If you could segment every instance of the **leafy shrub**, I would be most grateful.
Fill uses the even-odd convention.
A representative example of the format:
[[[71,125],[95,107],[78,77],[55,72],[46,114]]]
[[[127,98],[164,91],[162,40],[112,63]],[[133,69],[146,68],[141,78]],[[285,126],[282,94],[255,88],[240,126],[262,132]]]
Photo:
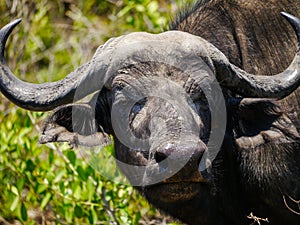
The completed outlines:
[[[24,111],[11,104],[1,94],[0,99],[0,206],[0,224],[20,223],[27,224],[81,224],[157,224],[166,220],[141,197],[130,185],[118,184],[103,177],[93,169],[86,159],[66,145],[50,144],[46,146],[38,144],[38,132],[41,128],[43,119],[49,114]],[[34,1],[26,0],[0,1],[1,26],[17,18],[22,17],[23,21],[10,38],[7,47],[7,59],[10,66],[21,79],[33,82],[47,82],[60,79],[90,58],[97,47],[110,37],[138,30],[147,31],[156,33],[162,31],[168,20],[167,12],[174,8],[174,1],[165,2],[156,0],[152,1],[132,0],[94,0],[84,1],[66,0],[62,1],[46,0]],[[113,155],[112,145],[102,151]]]

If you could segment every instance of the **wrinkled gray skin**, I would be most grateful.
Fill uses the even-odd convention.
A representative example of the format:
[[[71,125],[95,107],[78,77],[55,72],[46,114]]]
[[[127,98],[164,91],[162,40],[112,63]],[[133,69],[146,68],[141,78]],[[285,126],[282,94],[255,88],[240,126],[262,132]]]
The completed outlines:
[[[198,2],[191,10],[183,11],[176,21],[171,25],[171,29],[178,30],[155,35],[143,33],[134,33],[110,40],[98,49],[92,60],[69,75],[61,81],[39,85],[21,82],[10,72],[3,57],[5,41],[18,21],[7,26],[0,31],[0,88],[3,94],[19,106],[30,110],[43,111],[55,109],[54,113],[46,122],[41,139],[41,143],[65,141],[77,145],[94,146],[109,143],[109,133],[114,136],[116,158],[125,163],[150,168],[137,188],[153,205],[188,224],[217,225],[232,224],[249,224],[254,221],[246,218],[252,211],[255,216],[268,219],[271,224],[300,224],[299,208],[295,201],[300,199],[300,143],[299,139],[300,123],[299,117],[300,111],[299,92],[300,76],[299,55],[295,33],[278,12],[285,11],[300,17],[300,3],[291,0],[273,1],[212,0]],[[221,125],[211,126],[213,112],[208,104],[214,78],[218,81],[221,86],[226,107],[218,110],[227,114],[226,128],[218,155],[207,170],[198,170],[199,162],[207,150],[211,129],[218,129]],[[162,180],[158,183],[150,183],[158,176],[174,164],[181,163],[180,159],[187,159],[176,174]],[[122,120],[128,120],[130,124],[125,124],[125,133],[132,133],[137,138],[125,145],[122,135]],[[131,170],[119,162],[120,168],[133,184],[137,184]],[[89,104],[72,102],[100,90]],[[285,15],[300,37],[300,22],[295,18]],[[128,102],[133,104],[128,114],[124,113]],[[149,90],[150,96],[143,98],[145,90]],[[216,105],[220,104],[218,99],[214,99]]]

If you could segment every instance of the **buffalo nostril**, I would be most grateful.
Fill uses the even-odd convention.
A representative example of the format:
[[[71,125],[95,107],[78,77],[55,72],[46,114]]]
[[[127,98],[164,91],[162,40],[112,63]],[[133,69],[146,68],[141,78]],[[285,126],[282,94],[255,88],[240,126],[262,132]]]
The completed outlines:
[[[205,151],[206,146],[203,143],[203,147],[200,142],[198,145],[180,146],[175,146],[171,144],[164,145],[163,147],[158,148],[155,152],[153,157],[156,162],[159,163],[165,160],[169,157],[171,157],[170,159],[171,161],[175,161],[183,163],[187,163],[188,161],[192,164],[198,166],[200,162]]]
[[[162,162],[164,160],[168,157],[167,155],[161,152],[155,152],[154,157],[155,161],[158,163]]]

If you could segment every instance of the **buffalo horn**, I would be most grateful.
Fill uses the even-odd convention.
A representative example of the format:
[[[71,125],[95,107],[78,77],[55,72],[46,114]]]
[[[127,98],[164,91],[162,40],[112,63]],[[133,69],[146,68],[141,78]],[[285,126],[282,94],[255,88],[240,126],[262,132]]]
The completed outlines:
[[[217,71],[217,78],[221,85],[227,87],[235,92],[240,94],[244,97],[274,98],[279,99],[283,98],[290,94],[298,88],[300,84],[300,49],[299,47],[292,62],[288,68],[283,72],[273,76],[260,75],[256,75],[250,74],[230,63],[222,57],[214,60]],[[298,40],[298,46],[300,46],[300,20],[297,18],[287,13],[282,12],[281,14],[286,18],[293,28],[296,33]]]
[[[21,22],[21,18],[10,23],[4,27],[0,31],[0,90],[6,97],[17,105],[23,108],[35,111],[46,111],[51,110],[55,108],[60,105],[70,103],[72,102],[75,94],[76,89],[82,82],[89,72],[89,63],[85,64],[78,68],[63,79],[59,81],[41,84],[34,84],[25,82],[18,79],[14,75],[8,67],[5,61],[4,56],[4,51],[6,42],[13,29]]]

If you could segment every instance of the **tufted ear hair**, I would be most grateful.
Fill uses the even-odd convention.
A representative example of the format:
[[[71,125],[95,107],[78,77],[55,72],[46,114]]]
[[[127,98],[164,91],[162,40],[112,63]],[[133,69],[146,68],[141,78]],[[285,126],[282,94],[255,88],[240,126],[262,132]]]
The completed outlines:
[[[260,147],[275,144],[292,143],[300,145],[300,136],[295,125],[292,121],[282,109],[277,105],[273,102],[267,99],[243,99],[238,106],[235,125],[236,146],[240,149],[253,149],[260,146]]]
[[[69,104],[58,108],[46,121],[40,139],[40,143],[59,142],[66,142],[73,146],[78,146],[78,145],[91,147],[98,146],[107,145],[111,143],[110,137],[104,130],[95,117],[95,111],[91,104],[84,103],[80,104]]]

